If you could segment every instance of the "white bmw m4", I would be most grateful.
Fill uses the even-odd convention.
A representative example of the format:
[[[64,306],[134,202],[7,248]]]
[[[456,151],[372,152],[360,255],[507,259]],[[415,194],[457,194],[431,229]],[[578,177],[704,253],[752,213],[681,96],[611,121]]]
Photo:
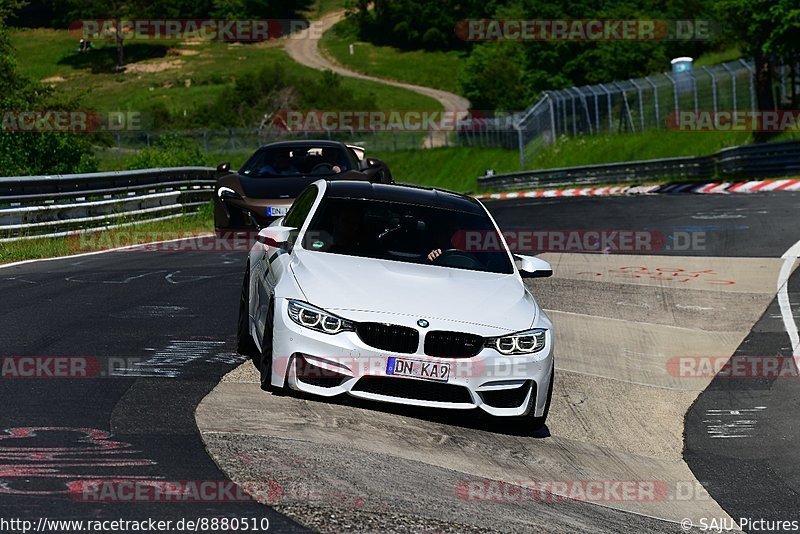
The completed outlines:
[[[364,399],[409,405],[454,409],[480,409],[492,415],[517,418],[528,428],[540,428],[546,420],[552,395],[554,368],[552,323],[524,285],[523,278],[551,276],[551,266],[539,258],[512,255],[492,217],[478,200],[458,194],[425,188],[354,181],[319,181],[301,192],[286,215],[260,231],[249,256],[242,289],[238,333],[239,352],[251,355],[261,374],[262,389],[288,388],[319,396],[349,395]]]

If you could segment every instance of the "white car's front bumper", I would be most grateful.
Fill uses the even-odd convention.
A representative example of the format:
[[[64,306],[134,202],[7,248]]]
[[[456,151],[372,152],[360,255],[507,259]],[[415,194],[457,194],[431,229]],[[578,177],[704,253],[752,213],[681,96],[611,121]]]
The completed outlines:
[[[492,348],[483,348],[477,355],[467,358],[447,358],[427,356],[422,350],[426,330],[415,326],[413,318],[393,317],[392,324],[416,328],[420,334],[420,348],[414,354],[394,353],[371,347],[364,343],[356,332],[343,332],[333,335],[317,332],[294,323],[287,315],[287,299],[276,299],[274,322],[272,384],[322,396],[334,396],[346,393],[359,398],[408,405],[454,409],[481,409],[494,416],[511,416],[528,415],[532,409],[535,416],[541,416],[545,407],[553,368],[553,340],[549,322],[544,316],[542,326],[548,328],[545,348],[531,355],[504,356]],[[390,357],[408,360],[450,364],[450,373],[447,382],[387,375],[387,364]],[[442,328],[439,320],[438,329],[466,332],[464,324]]]

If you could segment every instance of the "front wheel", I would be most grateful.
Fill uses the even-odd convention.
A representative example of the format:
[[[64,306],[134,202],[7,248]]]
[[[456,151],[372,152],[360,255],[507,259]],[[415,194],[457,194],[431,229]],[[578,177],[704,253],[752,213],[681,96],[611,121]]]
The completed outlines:
[[[260,354],[252,338],[249,328],[249,265],[247,266],[242,286],[239,309],[237,333],[237,353],[253,358],[255,366],[259,365],[258,359]]]
[[[259,369],[260,373],[261,389],[268,392],[271,388],[271,380],[273,356],[273,335],[274,313],[274,299],[272,299],[269,304],[262,342],[261,344],[262,348],[260,355],[260,362]]]

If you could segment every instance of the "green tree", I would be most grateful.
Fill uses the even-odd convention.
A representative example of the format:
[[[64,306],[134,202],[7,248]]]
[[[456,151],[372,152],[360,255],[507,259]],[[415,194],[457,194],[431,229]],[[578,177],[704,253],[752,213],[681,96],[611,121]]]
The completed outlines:
[[[111,35],[103,35],[104,39],[110,37],[115,40],[117,52],[117,70],[124,70],[125,65],[124,44],[125,37],[122,28],[123,21],[138,18],[143,18],[149,15],[150,2],[143,0],[65,0],[70,7],[69,13],[71,18],[82,20],[93,20],[114,21],[115,27],[110,31]]]
[[[531,85],[526,70],[526,57],[523,49],[518,43],[504,42],[489,42],[476,47],[466,62],[460,81],[464,94],[471,102],[474,109],[485,110],[516,111],[525,108],[531,101]]]
[[[795,0],[724,0],[718,5],[721,19],[727,21],[725,26],[728,37],[733,41],[741,43],[744,52],[753,57],[755,69],[755,82],[758,105],[759,109],[766,110],[774,109],[776,105],[773,89],[773,77],[776,60],[781,58],[788,59],[791,64],[795,64],[800,57],[800,7]],[[794,95],[793,103],[796,104],[796,95]]]
[[[92,147],[86,134],[25,132],[9,131],[0,128],[0,168],[4,175],[60,174],[74,172],[87,172],[96,170],[96,161],[92,155]],[[6,30],[5,21],[22,3],[14,0],[0,0],[0,113],[14,114],[27,110],[62,109],[68,106],[52,100],[50,90],[27,79],[18,72],[13,48],[10,44]]]

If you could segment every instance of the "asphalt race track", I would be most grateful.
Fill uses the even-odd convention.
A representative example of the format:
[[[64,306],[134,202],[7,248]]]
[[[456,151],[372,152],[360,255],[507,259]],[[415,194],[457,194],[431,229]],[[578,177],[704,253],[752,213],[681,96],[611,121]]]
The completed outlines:
[[[0,428],[0,517],[177,519],[209,517],[268,518],[272,532],[302,528],[288,516],[311,528],[328,531],[681,532],[681,520],[748,518],[798,520],[800,465],[797,380],[683,376],[674,372],[674,357],[793,356],[777,286],[787,260],[781,258],[800,238],[800,193],[744,195],[667,195],[640,197],[513,200],[488,204],[505,231],[542,232],[632,230],[647,236],[642,250],[629,250],[611,237],[605,254],[582,254],[547,236],[548,251],[534,250],[554,265],[554,278],[533,281],[532,290],[555,323],[557,381],[548,429],[534,435],[521,434],[471,414],[453,414],[352,401],[333,402],[260,392],[252,365],[234,353],[235,322],[244,258],[243,252],[126,251],[0,267],[3,374],[0,400],[4,408]],[[256,480],[255,502],[81,502],[67,488],[79,480],[225,481],[229,478],[246,485]],[[656,481],[667,491],[656,500],[551,500],[489,502],[464,495],[470,482],[503,481]],[[97,372],[83,378],[9,377],[5,360],[20,357],[81,357]],[[800,278],[794,273],[785,292],[795,322],[800,314]]]
[[[98,370],[96,378],[18,378],[5,366],[0,398],[3,408],[0,435],[0,456],[3,460],[0,487],[0,517],[64,519],[171,519],[212,517],[267,518],[274,530],[300,528],[295,523],[254,502],[83,502],[67,491],[66,482],[85,480],[223,481],[227,479],[206,453],[194,420],[194,408],[224,374],[242,361],[235,351],[229,326],[241,281],[242,264],[238,254],[130,251],[37,262],[0,269],[0,290],[3,294],[0,335],[4,356],[66,356],[90,359],[87,368]],[[128,375],[123,377],[99,376],[115,369]],[[112,440],[124,446],[104,447],[103,443]]]

